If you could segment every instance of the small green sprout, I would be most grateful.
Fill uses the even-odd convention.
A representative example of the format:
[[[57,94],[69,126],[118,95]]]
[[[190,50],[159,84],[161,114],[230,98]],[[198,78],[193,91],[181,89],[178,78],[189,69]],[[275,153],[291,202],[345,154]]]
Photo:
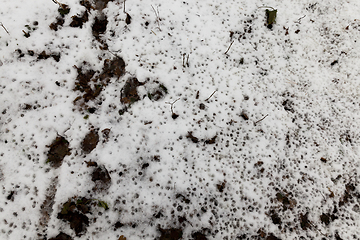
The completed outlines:
[[[103,207],[105,210],[109,209],[109,208],[106,202],[98,200],[98,205],[99,207]]]

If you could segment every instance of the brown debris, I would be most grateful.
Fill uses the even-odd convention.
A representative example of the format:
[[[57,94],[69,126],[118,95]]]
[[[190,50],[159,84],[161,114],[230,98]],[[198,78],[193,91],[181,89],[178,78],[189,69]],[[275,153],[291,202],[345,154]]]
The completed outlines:
[[[110,187],[111,183],[111,178],[108,171],[107,170],[104,166],[97,166],[92,173],[92,180],[95,184],[95,187],[92,189],[95,191],[102,191],[106,190]]]
[[[82,198],[77,200],[77,202],[75,202],[71,199],[70,199],[65,203],[64,203],[61,211],[57,216],[58,219],[61,219],[70,223],[70,228],[73,229],[78,237],[82,236],[86,231],[87,227],[88,227],[90,222],[88,217],[84,214],[86,214],[90,212],[91,205],[90,207],[91,199]]]
[[[308,211],[304,216],[301,212],[300,217],[300,222],[301,228],[304,230],[308,230],[306,229],[311,228],[311,224],[308,218],[308,213],[309,215]]]
[[[123,59],[119,57],[115,57],[114,59],[105,59],[103,68],[101,74],[97,74],[93,69],[88,70],[84,70],[85,66],[89,64],[84,61],[81,67],[74,66],[77,70],[78,75],[76,79],[75,86],[74,90],[81,91],[79,92],[85,93],[83,95],[78,97],[74,100],[74,104],[80,105],[81,109],[87,109],[86,103],[97,98],[105,87],[109,84],[112,77],[116,77],[118,79],[125,74],[125,63]]]
[[[49,26],[51,30],[57,31],[60,28],[58,27],[62,27],[65,22],[64,18],[60,17],[57,17],[55,22],[51,23]]]
[[[212,138],[208,139],[205,140],[205,144],[214,144],[217,137],[217,135],[213,136]]]
[[[51,148],[50,149],[48,152],[47,157],[47,163],[50,163],[51,166],[55,168],[56,168],[60,167],[65,156],[70,155],[69,143],[65,138],[61,136],[57,136],[57,137],[50,146],[46,146]]]
[[[139,100],[140,100],[140,98],[137,91],[137,87],[143,85],[144,83],[139,82],[137,78],[129,78],[126,82],[124,86],[121,91],[120,102],[124,104],[128,104],[129,105]]]
[[[159,230],[161,234],[161,236],[157,239],[160,240],[175,240],[182,239],[183,231],[181,228],[175,228],[163,229],[160,227],[159,226]]]
[[[107,28],[108,21],[106,15],[102,15],[98,17],[95,17],[95,21],[92,27],[92,32],[94,37],[97,38],[98,38],[100,34],[104,34]]]
[[[82,15],[81,16],[77,16],[77,15],[72,16],[72,22],[70,23],[70,27],[77,27],[82,28],[83,24],[87,22],[89,20],[88,15],[88,11],[84,11]]]
[[[81,148],[83,152],[83,153],[87,154],[91,152],[94,148],[95,149],[99,141],[99,138],[98,129],[93,129],[86,135],[81,144]]]
[[[73,240],[73,238],[70,238],[72,237],[62,232],[60,232],[56,237],[48,239],[51,240]]]
[[[192,131],[189,131],[187,135],[185,136],[192,141],[194,143],[198,143],[199,139],[198,138],[193,136]]]

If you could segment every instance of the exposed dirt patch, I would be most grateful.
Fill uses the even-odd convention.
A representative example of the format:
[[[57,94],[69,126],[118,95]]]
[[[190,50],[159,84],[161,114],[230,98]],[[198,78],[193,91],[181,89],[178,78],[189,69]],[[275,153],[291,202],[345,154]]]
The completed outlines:
[[[15,51],[18,55],[18,57],[19,59],[25,56],[25,54],[26,54],[32,57],[36,57],[36,60],[45,60],[51,57],[52,58],[57,62],[59,62],[62,54],[54,52],[46,53],[46,51],[43,51],[39,53],[36,53],[36,52],[32,50],[27,50],[25,53],[24,51],[20,49],[16,49]]]
[[[62,17],[57,17],[55,22],[54,22],[49,25],[50,29],[55,30],[53,31],[57,31],[61,28],[59,27],[62,27],[65,22],[65,19]]]
[[[71,238],[72,237],[66,234],[61,232],[62,233],[59,233],[56,237],[48,239],[51,240],[74,240]]]
[[[284,211],[288,209],[293,209],[296,205],[296,201],[290,198],[289,198],[288,194],[279,191],[276,195],[276,199],[282,204],[283,210]]]
[[[99,96],[101,92],[110,82],[111,78],[115,77],[118,79],[125,74],[125,63],[123,59],[119,57],[116,57],[112,59],[105,59],[102,71],[99,73],[96,72],[89,67],[87,62],[83,62],[80,67],[75,66],[78,74],[76,79],[74,91],[79,91],[83,93],[83,95],[78,97],[74,100],[74,104],[80,105],[80,109],[87,109],[87,102],[95,100]]]
[[[201,229],[203,230],[197,231],[192,233],[191,236],[193,239],[194,240],[208,240],[207,236],[210,235],[210,230],[208,229]]]
[[[77,27],[82,28],[83,24],[87,22],[89,20],[89,16],[88,11],[84,11],[81,15],[76,15],[72,16],[72,22],[70,23],[70,27]]]
[[[180,228],[176,228],[162,229],[160,226],[158,229],[161,234],[162,235],[158,238],[156,239],[161,240],[176,240],[181,239],[183,234],[183,230]]]
[[[109,81],[110,78],[115,77],[118,79],[124,75],[125,73],[125,63],[123,59],[119,57],[116,57],[111,60],[109,59],[105,59],[102,74],[101,72],[100,77],[101,81]]]
[[[271,210],[269,213],[269,217],[270,216],[273,223],[277,225],[281,225],[282,223],[281,219],[278,214],[275,210]]]
[[[193,143],[198,143],[199,141],[199,139],[197,137],[193,136],[192,130],[191,132],[190,130],[186,136],[186,138],[190,139]]]
[[[354,197],[360,200],[360,192],[359,194],[356,190],[356,186],[352,183],[349,182],[349,183],[345,185],[345,189],[344,193],[341,197],[340,201],[339,202],[339,207],[341,207],[350,202],[352,202],[354,201]]]
[[[95,3],[94,8],[99,11],[101,11],[105,8],[106,8],[108,3],[114,0],[96,0]]]
[[[308,213],[309,215],[308,211],[306,214],[302,214],[301,212],[300,217],[300,225],[303,230],[307,230],[307,229],[311,228],[311,224],[308,218]]]
[[[138,79],[133,77],[128,79],[125,84],[121,91],[120,102],[128,107],[129,106],[135,102],[140,100],[140,96],[139,96],[137,91],[137,87],[144,85],[144,83],[139,82]]]
[[[89,213],[90,213],[92,205],[92,200],[84,197],[78,199],[72,198],[70,199],[62,205],[62,209],[60,213],[58,213],[57,218],[69,222],[70,226],[70,228],[74,230],[77,236],[81,236],[85,233],[87,228],[89,225],[89,218],[85,215]]]
[[[60,53],[52,53],[48,54],[44,51],[43,51],[38,55],[37,60],[47,59],[51,57],[57,62],[61,61],[60,60],[60,56],[61,57]]]
[[[91,175],[92,178],[91,178],[94,183],[95,183],[95,188],[94,186],[93,191],[104,191],[108,189],[110,187],[111,183],[111,178],[108,171],[105,167],[105,166],[102,166],[102,165],[95,168]]]
[[[82,152],[85,154],[89,154],[93,149],[95,149],[99,141],[99,136],[98,131],[100,130],[96,129],[92,129],[85,137],[82,142],[81,145]]]
[[[102,14],[99,16],[95,17],[95,19],[94,23],[92,27],[92,32],[94,37],[97,38],[102,34],[104,34],[107,28],[108,20],[107,21],[107,16],[103,14]]]
[[[213,137],[209,139],[205,139],[204,142],[206,144],[215,144],[215,143],[217,136],[216,134],[214,137],[213,135]]]
[[[51,148],[50,149],[48,152],[47,157],[47,163],[49,163],[52,167],[56,168],[60,167],[65,156],[70,155],[69,143],[65,138],[61,136],[57,136],[56,138],[50,146],[46,146]]]

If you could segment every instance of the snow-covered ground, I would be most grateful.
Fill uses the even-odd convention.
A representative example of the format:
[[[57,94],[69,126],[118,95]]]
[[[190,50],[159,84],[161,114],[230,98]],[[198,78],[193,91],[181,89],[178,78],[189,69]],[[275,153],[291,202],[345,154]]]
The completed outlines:
[[[155,0],[109,1],[64,1],[57,4],[50,0],[2,0],[0,12],[0,150],[0,239],[284,239],[360,239],[359,139],[360,135],[360,2],[355,0],[223,1],[218,0],[184,1]]]

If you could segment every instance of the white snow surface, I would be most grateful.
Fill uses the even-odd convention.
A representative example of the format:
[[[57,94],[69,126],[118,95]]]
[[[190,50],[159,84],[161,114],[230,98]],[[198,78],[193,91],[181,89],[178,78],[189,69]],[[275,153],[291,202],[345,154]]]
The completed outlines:
[[[2,0],[0,12],[0,232],[0,239],[54,239],[61,232],[75,239],[326,239],[360,239],[359,139],[360,135],[360,2],[355,0],[309,0],[203,1],[134,0],[125,2],[117,0],[108,2],[104,10],[91,2],[92,8],[87,9],[78,1],[62,0],[71,10],[61,18],[58,5],[50,0]],[[119,77],[108,77],[99,94],[82,105],[74,100],[85,93],[76,88],[79,72],[93,71],[99,77],[105,62],[122,58],[125,63],[125,73]],[[86,215],[90,223],[78,234],[59,214],[68,200],[83,197],[108,204],[107,210],[94,204]],[[58,168],[47,162],[52,143],[60,136],[68,142],[69,151]],[[126,103],[120,100],[126,92],[125,83],[135,77],[141,84],[136,89],[139,99]],[[99,135],[97,146],[88,153],[82,149],[82,143],[91,130]],[[94,180],[94,169],[102,169],[110,175],[110,183],[102,184]],[[96,37],[93,30],[96,19],[107,19],[106,29]],[[82,16],[86,11],[89,19],[80,27],[71,27],[72,16]],[[266,10],[277,10],[276,22],[269,29],[266,25]],[[56,31],[48,27],[58,19],[65,19]],[[156,90],[162,93],[158,100],[151,96]],[[44,212],[44,205],[50,202],[52,206]],[[44,59],[39,57],[43,51],[49,56]],[[95,161],[98,167],[87,165]],[[127,13],[132,22],[126,22]]]

